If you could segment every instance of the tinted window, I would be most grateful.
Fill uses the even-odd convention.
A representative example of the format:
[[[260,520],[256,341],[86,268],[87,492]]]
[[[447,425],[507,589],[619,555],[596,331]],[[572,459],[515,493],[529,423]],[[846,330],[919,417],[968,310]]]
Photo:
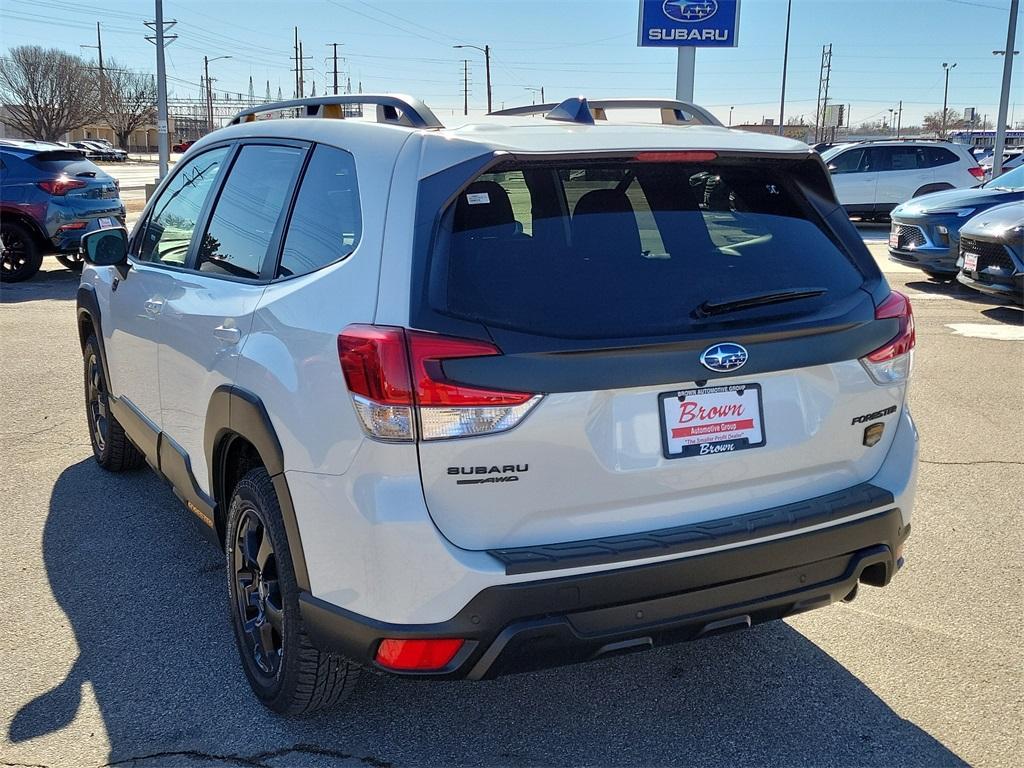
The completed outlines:
[[[928,167],[924,149],[919,147],[880,147],[881,161],[875,170],[905,171]]]
[[[361,218],[354,160],[348,152],[319,144],[315,150],[303,178],[289,225],[278,273],[282,277],[304,274],[343,258],[354,250],[361,236]]]
[[[771,165],[602,162],[585,165],[534,164],[501,172],[521,170],[527,183],[523,192],[494,172],[472,183],[460,194],[448,213],[432,258],[429,301],[435,310],[495,327],[566,338],[616,338],[676,333],[704,321],[697,309],[703,302],[723,303],[747,296],[796,289],[822,289],[822,295],[792,303],[741,310],[735,317],[762,317],[816,309],[858,290],[864,279],[852,262],[827,235],[792,184],[792,177]],[[524,231],[511,200],[514,194],[528,194],[533,234]]]
[[[259,277],[270,243],[303,158],[304,150],[292,147],[265,145],[249,145],[242,148],[230,171],[213,211],[209,225],[200,243],[197,264],[199,271],[249,278]]]
[[[959,161],[957,155],[950,150],[940,147],[925,147],[924,152],[929,166],[932,167],[949,164]]]
[[[186,258],[196,223],[205,202],[214,186],[228,152],[228,148],[221,147],[202,154],[190,160],[179,169],[153,205],[136,258],[141,261],[162,263],[183,266]]]
[[[829,170],[833,173],[837,174],[842,173],[850,173],[859,171],[864,152],[862,149],[854,149],[840,154],[828,162]]]

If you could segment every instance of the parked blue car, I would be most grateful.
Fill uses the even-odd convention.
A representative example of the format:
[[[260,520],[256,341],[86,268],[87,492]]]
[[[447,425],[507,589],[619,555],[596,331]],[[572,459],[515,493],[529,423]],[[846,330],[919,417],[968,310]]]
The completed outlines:
[[[59,261],[72,269],[82,269],[78,248],[81,235],[99,228],[124,225],[125,208],[119,196],[119,182],[86,158],[80,150],[44,142],[2,140],[0,144],[0,264],[0,281],[16,282],[28,279],[38,271],[45,253],[56,251]]]
[[[960,248],[959,235],[961,227],[971,218],[992,207],[1020,200],[1024,189],[1024,167],[1018,167],[979,187],[942,191],[915,198],[895,208],[891,214],[891,228],[889,240],[889,254],[892,261],[921,269],[931,278],[942,281],[953,281],[959,272],[957,265]]]

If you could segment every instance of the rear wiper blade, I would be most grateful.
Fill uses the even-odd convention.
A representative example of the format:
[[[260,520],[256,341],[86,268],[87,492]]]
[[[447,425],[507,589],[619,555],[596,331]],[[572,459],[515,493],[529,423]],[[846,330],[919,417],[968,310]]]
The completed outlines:
[[[705,318],[751,307],[780,303],[822,295],[827,291],[823,288],[805,288],[744,296],[720,302],[711,302],[705,301],[694,310],[694,316],[698,318]]]

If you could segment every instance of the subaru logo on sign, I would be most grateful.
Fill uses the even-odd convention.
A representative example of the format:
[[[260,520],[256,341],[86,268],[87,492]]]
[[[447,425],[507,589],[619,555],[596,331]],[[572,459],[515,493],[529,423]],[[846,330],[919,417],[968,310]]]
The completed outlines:
[[[747,351],[743,346],[733,343],[720,343],[705,350],[700,357],[700,362],[708,369],[717,372],[727,372],[735,370],[743,366],[749,357]]]
[[[663,12],[669,18],[676,21],[687,23],[693,23],[703,21],[715,15],[718,9],[718,0],[663,0]]]

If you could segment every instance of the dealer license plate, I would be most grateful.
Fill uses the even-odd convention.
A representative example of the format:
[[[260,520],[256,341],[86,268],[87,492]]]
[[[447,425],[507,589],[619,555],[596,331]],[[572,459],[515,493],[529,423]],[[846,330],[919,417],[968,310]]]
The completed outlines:
[[[898,231],[895,226],[890,231],[888,243],[890,248],[898,248],[899,240]]]
[[[973,253],[965,253],[964,260],[964,269],[973,272],[977,271],[978,265],[978,255]]]
[[[667,459],[732,452],[765,446],[761,389],[760,384],[735,384],[694,388],[659,394],[663,452]]]

